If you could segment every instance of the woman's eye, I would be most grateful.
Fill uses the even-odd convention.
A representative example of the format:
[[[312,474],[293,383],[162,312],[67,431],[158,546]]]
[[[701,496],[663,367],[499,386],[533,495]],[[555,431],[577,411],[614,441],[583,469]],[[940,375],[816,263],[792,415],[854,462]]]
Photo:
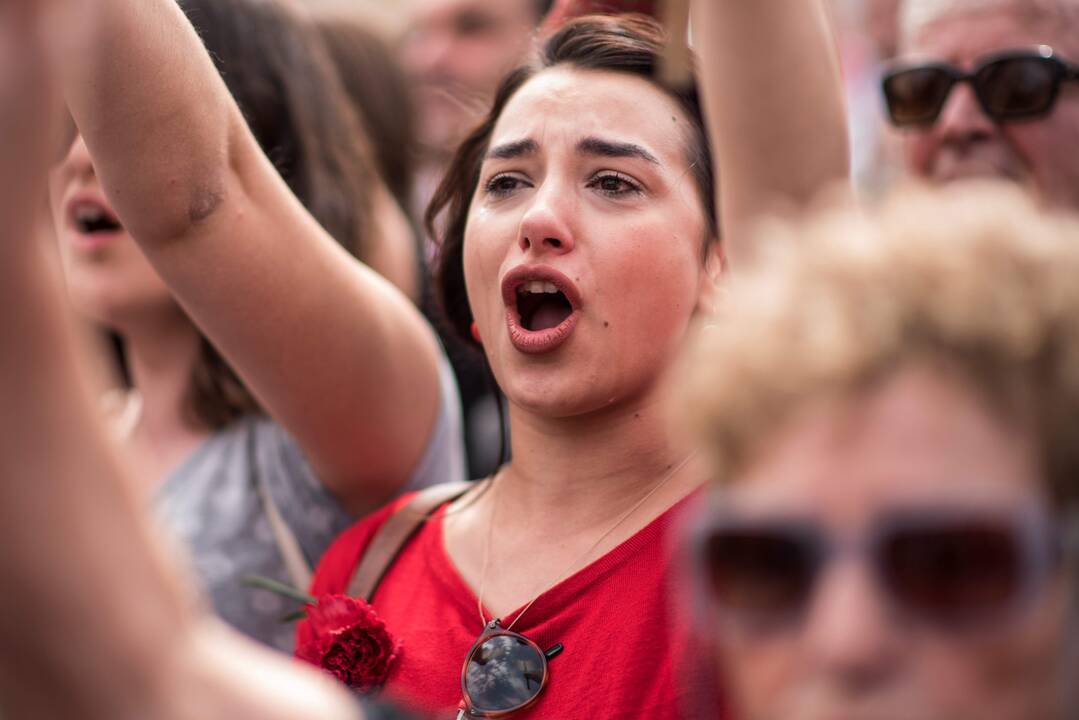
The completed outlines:
[[[493,177],[485,184],[485,189],[488,194],[498,197],[507,195],[518,189],[525,186],[523,179],[513,175],[502,174]]]
[[[640,186],[629,178],[621,174],[608,172],[597,175],[589,181],[588,185],[611,197],[619,197],[631,194],[638,194],[641,190]]]

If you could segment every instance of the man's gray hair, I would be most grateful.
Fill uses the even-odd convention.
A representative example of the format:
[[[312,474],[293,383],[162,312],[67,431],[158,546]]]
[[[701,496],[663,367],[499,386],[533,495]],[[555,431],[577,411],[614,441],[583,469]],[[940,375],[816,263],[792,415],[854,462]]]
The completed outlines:
[[[902,0],[899,9],[899,34],[901,45],[909,45],[910,41],[927,25],[944,16],[954,13],[968,13],[984,9],[1012,6],[1029,17],[1059,17],[1060,22],[1073,24],[1079,33],[1079,0]]]

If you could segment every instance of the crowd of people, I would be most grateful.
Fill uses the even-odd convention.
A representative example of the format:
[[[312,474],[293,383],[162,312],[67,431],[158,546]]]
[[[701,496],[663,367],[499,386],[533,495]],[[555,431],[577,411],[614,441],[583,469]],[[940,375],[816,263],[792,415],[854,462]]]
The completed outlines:
[[[859,10],[874,29],[852,73],[849,29],[830,0],[415,0],[397,40],[354,19],[281,0],[0,0],[0,333],[0,539],[0,718],[391,718],[1068,720],[1079,710],[1079,164],[1079,0],[872,0]],[[869,77],[877,105],[871,130],[860,89]]]

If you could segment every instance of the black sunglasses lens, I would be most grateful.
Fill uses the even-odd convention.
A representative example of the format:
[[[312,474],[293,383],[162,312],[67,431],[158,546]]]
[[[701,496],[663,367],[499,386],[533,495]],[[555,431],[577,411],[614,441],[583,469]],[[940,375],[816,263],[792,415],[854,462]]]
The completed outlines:
[[[897,601],[908,610],[928,619],[950,624],[981,620],[1009,609],[1021,590],[1023,557],[1017,536],[1009,527],[983,523],[957,523],[950,526],[902,530],[886,535],[879,548],[881,569],[884,581]]]
[[[1003,119],[1035,115],[1043,113],[1051,107],[1057,90],[1058,72],[1053,61],[1040,57],[1002,59],[988,63],[976,74],[975,83],[987,113],[994,118]]]
[[[517,635],[497,635],[489,638],[473,650],[467,662],[465,673],[465,686],[472,709],[485,712],[496,712],[512,710],[524,706],[538,695],[543,685],[546,661],[538,647]]]
[[[803,607],[811,591],[816,570],[817,554],[815,544],[801,533],[770,528],[717,530],[705,543],[705,561],[713,595],[721,607],[743,616],[760,620],[781,620],[796,615]]]
[[[955,81],[951,75],[942,68],[932,67],[906,69],[891,73],[883,80],[883,89],[890,116],[894,124],[901,126],[927,124],[936,120]]]

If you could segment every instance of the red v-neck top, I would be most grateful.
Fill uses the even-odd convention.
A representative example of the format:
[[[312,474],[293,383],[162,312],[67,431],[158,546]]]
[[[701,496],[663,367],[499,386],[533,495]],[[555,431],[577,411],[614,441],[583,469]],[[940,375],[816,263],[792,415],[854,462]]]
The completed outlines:
[[[543,593],[514,628],[545,650],[560,642],[565,649],[549,663],[549,681],[534,705],[511,716],[516,720],[547,718],[562,720],[675,720],[684,716],[690,697],[699,695],[687,617],[676,609],[674,526],[677,518],[699,493],[695,493],[665,512],[632,537],[579,572]],[[461,578],[443,546],[442,509],[417,533],[385,576],[371,603],[392,634],[402,641],[402,650],[388,678],[383,696],[439,720],[451,720],[461,699],[461,668],[467,653],[482,630],[475,593]],[[312,594],[344,593],[352,572],[377,529],[408,496],[360,521],[340,536],[324,555],[313,579]],[[311,637],[306,622],[297,629],[297,647]]]

